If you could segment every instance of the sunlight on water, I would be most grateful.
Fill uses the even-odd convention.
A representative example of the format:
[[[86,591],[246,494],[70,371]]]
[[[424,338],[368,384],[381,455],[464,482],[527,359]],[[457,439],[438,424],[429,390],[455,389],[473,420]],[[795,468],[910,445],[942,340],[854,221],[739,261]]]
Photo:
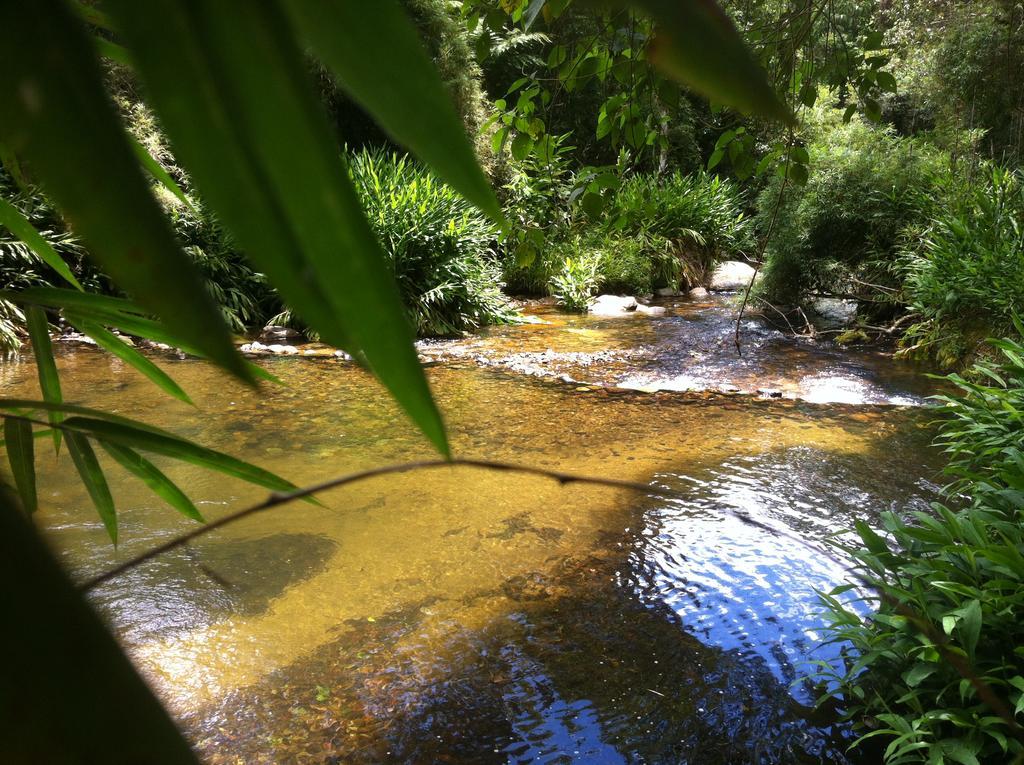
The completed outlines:
[[[843,582],[843,571],[817,552],[825,534],[881,511],[919,506],[931,496],[936,457],[928,450],[927,414],[915,409],[669,393],[646,394],[539,379],[496,361],[511,352],[566,354],[557,360],[611,378],[672,372],[700,342],[709,350],[724,338],[720,315],[695,317],[687,330],[679,313],[659,322],[636,317],[624,325],[548,314],[549,324],[499,329],[458,343],[427,344],[440,363],[429,368],[430,381],[448,420],[456,453],[655,484],[678,493],[674,499],[465,468],[445,468],[364,482],[324,495],[325,508],[297,503],[228,527],[112,581],[94,599],[209,762],[535,762],[846,762],[841,729],[810,713],[808,688],[791,684],[807,659],[832,656],[820,647],[813,589]],[[252,393],[199,361],[161,361],[197,402],[198,410],[164,398],[119,362],[87,348],[59,357],[68,400],[137,417],[265,466],[300,484],[380,464],[432,457],[428,447],[369,376],[344,361],[269,359],[264,362],[285,383]],[[76,577],[91,576],[192,526],[114,468],[110,470],[124,543],[113,550],[80,485],[43,450],[40,523]],[[920,400],[910,372],[864,356],[839,364],[831,351],[764,344],[746,360],[705,358],[695,369],[716,384],[772,370],[778,383],[807,391],[848,391],[847,401]],[[161,463],[212,520],[262,498],[261,490],[185,466]],[[7,396],[36,396],[31,362],[0,364],[0,381]],[[631,356],[636,349],[676,342],[688,331],[691,346],[658,356]],[[739,513],[807,540],[809,547],[745,523],[729,513]],[[586,367],[587,354],[611,353]]]

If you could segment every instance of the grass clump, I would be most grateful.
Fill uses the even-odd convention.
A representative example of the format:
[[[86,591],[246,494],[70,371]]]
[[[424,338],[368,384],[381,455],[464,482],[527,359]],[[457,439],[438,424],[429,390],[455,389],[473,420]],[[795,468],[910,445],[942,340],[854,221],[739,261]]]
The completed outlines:
[[[406,157],[382,150],[364,150],[353,154],[350,165],[353,180],[368,219],[390,260],[410,319],[418,334],[424,336],[454,335],[484,325],[507,321],[511,316],[511,308],[501,291],[501,275],[493,249],[497,234],[493,225],[469,203],[425,168]]]

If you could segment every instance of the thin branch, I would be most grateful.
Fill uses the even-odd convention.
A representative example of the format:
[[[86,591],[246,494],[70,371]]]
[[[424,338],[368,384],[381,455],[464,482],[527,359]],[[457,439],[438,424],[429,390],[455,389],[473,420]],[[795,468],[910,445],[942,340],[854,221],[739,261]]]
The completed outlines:
[[[373,478],[419,470],[452,467],[467,467],[528,474],[552,479],[563,485],[575,483],[629,490],[659,496],[677,498],[686,496],[681,492],[641,483],[612,478],[595,477],[497,461],[467,458],[457,458],[450,460],[425,460],[394,464],[351,473],[289,492],[275,492],[259,503],[204,525],[190,532],[149,550],[80,585],[79,591],[88,592],[104,583],[140,565],[223,527],[263,511],[335,488]],[[839,566],[846,566],[840,560],[787,530],[779,529],[752,518],[742,513],[726,509],[724,513],[744,523],[787,538],[828,557]]]

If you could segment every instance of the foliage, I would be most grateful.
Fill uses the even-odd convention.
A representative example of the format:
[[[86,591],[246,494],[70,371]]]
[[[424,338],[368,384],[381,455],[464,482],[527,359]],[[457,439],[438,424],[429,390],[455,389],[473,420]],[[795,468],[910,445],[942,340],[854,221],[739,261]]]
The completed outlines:
[[[1014,331],[1013,315],[1024,303],[1024,175],[995,166],[967,181],[936,178],[921,204],[930,206],[930,221],[909,233],[902,251],[905,299],[922,320],[912,327],[904,341],[906,349],[929,354],[948,366],[974,354],[985,332],[999,334]]]
[[[703,247],[716,254],[737,254],[750,251],[753,246],[752,229],[744,214],[744,201],[738,185],[703,171],[687,176],[677,171],[664,176],[639,174],[625,180],[615,192],[606,224],[606,229],[630,235],[650,235],[659,236],[683,246]]]
[[[497,229],[463,198],[424,167],[405,157],[383,151],[364,150],[353,155],[350,166],[355,187],[377,238],[381,241],[393,270],[404,304],[419,335],[452,335],[484,325],[503,322],[509,318],[511,310],[501,291],[500,273],[493,250]]]
[[[586,311],[598,285],[598,271],[602,258],[600,253],[592,252],[584,252],[564,260],[561,268],[550,280],[551,293],[556,299],[559,305],[570,311]]]
[[[767,248],[761,292],[771,302],[793,305],[808,293],[863,296],[868,301],[875,297],[861,288],[864,283],[894,286],[891,264],[903,230],[920,216],[920,196],[926,193],[939,161],[935,153],[909,140],[898,139],[890,129],[874,127],[855,117],[845,124],[838,109],[818,107],[810,123],[807,150],[813,168],[805,186],[788,184],[776,214],[783,179],[775,175],[757,198],[757,226],[763,236],[776,220]]]
[[[846,585],[823,597],[831,640],[851,645],[842,668],[823,667],[820,677],[833,684],[826,697],[839,700],[860,734],[859,747],[874,736],[886,739],[885,763],[969,763],[1009,761],[1024,748],[1007,720],[981,694],[973,677],[1008,704],[1006,713],[1020,721],[1024,708],[1024,648],[1019,644],[1020,624],[1024,614],[1024,401],[1024,346],[1013,340],[993,341],[1004,357],[998,365],[977,367],[975,373],[989,384],[974,384],[955,376],[950,378],[960,395],[940,397],[945,418],[938,441],[950,455],[949,473],[957,480],[948,490],[950,499],[967,502],[959,511],[936,502],[931,513],[917,512],[906,520],[893,513],[883,514],[884,537],[863,523],[857,526],[861,545],[846,548],[856,562],[856,571],[876,593],[866,596],[875,610],[867,621],[839,597],[852,586]]]

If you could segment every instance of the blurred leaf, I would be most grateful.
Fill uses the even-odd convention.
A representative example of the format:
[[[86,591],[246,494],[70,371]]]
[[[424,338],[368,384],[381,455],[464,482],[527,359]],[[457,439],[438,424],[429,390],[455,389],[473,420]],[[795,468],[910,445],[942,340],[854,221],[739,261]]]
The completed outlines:
[[[322,338],[364,361],[443,454],[449,454],[446,434],[413,345],[413,337],[390,268],[363,215],[328,126],[309,84],[303,54],[289,34],[290,26],[273,5],[235,0],[185,6],[170,0],[141,4],[128,0],[112,0],[106,5],[132,50],[151,101],[175,149],[200,191],[252,260]],[[375,3],[354,5],[373,18],[380,14]]]
[[[197,213],[196,209],[188,199],[184,192],[176,182],[164,168],[146,149],[138,140],[130,136],[132,146],[140,162],[149,174],[192,211]]]
[[[45,401],[52,404],[61,404],[63,400],[59,377],[56,367],[49,335],[49,328],[45,312],[37,306],[29,306],[26,311],[27,326],[35,357],[38,377],[42,394]],[[55,427],[63,420],[60,411],[50,411],[49,416],[50,423],[55,426],[53,436],[55,448],[59,450],[61,439],[61,432]]]
[[[40,287],[26,289],[18,292],[0,291],[0,298],[24,305],[35,305],[64,310],[67,315],[72,315],[116,328],[128,334],[180,349],[194,356],[205,358],[203,352],[162,324],[144,316],[144,312],[140,307],[125,299],[61,289]],[[243,361],[252,376],[280,384],[279,380],[263,368],[248,361]]]
[[[154,465],[133,450],[121,445],[101,440],[99,445],[124,468],[138,477],[156,494],[186,517],[201,522],[206,522],[190,499],[163,473]]]
[[[0,198],[0,223],[25,244],[46,264],[77,289],[82,290],[81,286],[61,257],[45,239],[21,213],[18,209],[4,199]]]
[[[108,765],[199,765],[186,741],[101,620],[79,592],[31,522],[0,493],[0,577],[10,584],[0,589],[0,612],[4,613],[5,627],[0,633],[0,654],[9,657],[0,676],[0,700],[10,712],[3,723],[2,760],[8,764],[83,765],[90,762]]]
[[[93,42],[97,51],[100,55],[109,60],[130,68],[132,64],[131,56],[125,48],[102,37],[98,36],[93,36]]]
[[[230,334],[194,265],[179,248],[158,205],[150,193],[116,113],[107,96],[93,46],[80,23],[61,0],[35,0],[30,3],[0,3],[0,28],[11,30],[0,50],[0,139],[19,156],[24,156],[75,232],[84,239],[93,258],[118,285],[221,366],[247,381],[252,376],[232,345]]]
[[[91,321],[71,314],[67,317],[69,322],[80,331],[93,339],[99,346],[126,362],[170,395],[188,404],[193,404],[190,398],[170,376],[144,355],[101,326]]]
[[[108,419],[94,419],[75,415],[64,421],[64,427],[112,444],[159,454],[220,472],[277,491],[288,491],[296,489],[295,485],[268,471],[233,457],[193,443],[173,435],[150,428],[141,428]]]
[[[793,116],[771,87],[764,72],[752,57],[731,21],[713,0],[636,0],[633,4],[646,12],[656,22],[656,36],[650,52],[651,61],[667,74],[708,97],[746,113],[756,114],[793,124]]]
[[[68,450],[79,474],[108,533],[112,542],[116,545],[118,536],[116,510],[104,475],[91,446],[84,435],[70,431],[65,433]]]
[[[38,507],[34,461],[34,437],[31,422],[14,417],[4,417],[4,446],[7,452],[12,474],[24,509],[29,514],[34,513]]]
[[[427,163],[449,184],[496,221],[503,221],[503,215],[493,192],[477,161],[471,144],[446,88],[412,24],[396,0],[376,0],[362,3],[345,0],[284,0],[283,4],[300,34],[309,41],[317,55],[336,75],[341,86],[374,117],[377,122],[398,141]]]

